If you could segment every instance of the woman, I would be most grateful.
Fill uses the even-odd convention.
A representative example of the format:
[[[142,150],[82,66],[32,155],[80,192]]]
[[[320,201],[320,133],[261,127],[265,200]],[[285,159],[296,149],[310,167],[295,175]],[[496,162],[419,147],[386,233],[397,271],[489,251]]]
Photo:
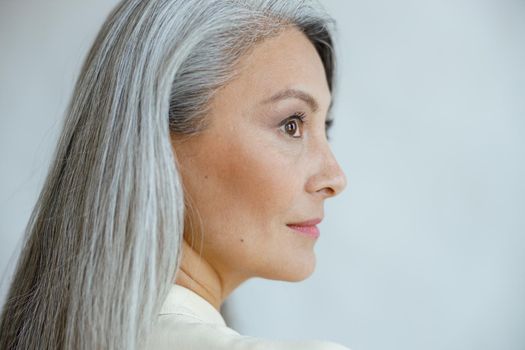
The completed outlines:
[[[335,343],[316,341],[274,341],[240,335],[226,325],[218,310],[226,297],[242,282],[252,277],[292,281],[303,280],[313,272],[315,261],[313,247],[319,234],[315,226],[323,217],[323,201],[341,192],[347,181],[330,150],[326,133],[331,121],[326,119],[332,102],[334,66],[330,19],[315,2],[282,0],[124,0],[109,15],[87,57],[78,80],[49,175],[28,224],[26,242],[18,263],[0,322],[0,349],[347,349]]]

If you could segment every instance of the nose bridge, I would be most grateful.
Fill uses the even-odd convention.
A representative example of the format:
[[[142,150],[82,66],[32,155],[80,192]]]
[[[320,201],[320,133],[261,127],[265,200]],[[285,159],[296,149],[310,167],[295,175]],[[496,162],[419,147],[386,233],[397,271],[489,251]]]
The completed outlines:
[[[316,192],[323,192],[328,198],[336,195],[343,191],[346,186],[347,182],[346,176],[332,151],[330,145],[326,139],[323,140],[313,145],[315,154],[316,164],[317,167],[314,175],[311,180],[312,180],[310,190]]]

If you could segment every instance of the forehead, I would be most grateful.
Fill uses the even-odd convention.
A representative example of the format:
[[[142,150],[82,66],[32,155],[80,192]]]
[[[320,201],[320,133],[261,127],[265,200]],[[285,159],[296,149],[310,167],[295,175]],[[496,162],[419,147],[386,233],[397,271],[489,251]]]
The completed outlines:
[[[315,99],[319,109],[328,109],[331,100],[331,96],[327,82],[323,65],[321,59],[313,45],[305,35],[297,29],[293,27],[285,30],[276,36],[265,40],[259,43],[238,63],[238,74],[235,79],[224,87],[221,93],[239,103],[258,103],[270,100],[277,92],[289,89],[304,91]]]

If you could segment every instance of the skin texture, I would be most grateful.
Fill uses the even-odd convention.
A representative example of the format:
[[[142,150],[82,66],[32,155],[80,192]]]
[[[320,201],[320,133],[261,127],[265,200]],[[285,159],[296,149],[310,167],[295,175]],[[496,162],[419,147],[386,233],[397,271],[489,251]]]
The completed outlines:
[[[307,37],[295,28],[288,28],[276,36],[262,41],[239,62],[240,74],[218,91],[211,103],[211,124],[207,130],[196,136],[184,139],[172,135],[172,143],[182,177],[187,207],[181,265],[174,282],[191,289],[207,300],[218,310],[228,295],[243,282],[252,277],[289,281],[300,281],[311,275],[315,266],[314,246],[316,239],[298,233],[286,225],[324,217],[323,201],[338,194],[346,187],[346,177],[333,155],[326,137],[325,125],[331,97],[321,59]],[[308,93],[317,101],[318,109],[314,112],[304,100],[292,97],[269,103],[261,103],[278,92],[288,88],[299,89]],[[289,119],[285,125],[280,124],[298,111],[306,116],[304,124],[298,119]]]

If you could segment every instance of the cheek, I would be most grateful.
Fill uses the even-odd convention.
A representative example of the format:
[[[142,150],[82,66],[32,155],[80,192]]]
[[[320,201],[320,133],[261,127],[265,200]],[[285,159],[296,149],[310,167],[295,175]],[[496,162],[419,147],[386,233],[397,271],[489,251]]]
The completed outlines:
[[[244,137],[235,137],[231,135],[226,140],[218,142],[216,137],[211,137],[199,143],[189,144],[183,150],[179,150],[184,161],[182,172],[187,194],[187,200],[199,213],[207,231],[222,235],[221,240],[234,233],[237,239],[241,235],[251,234],[255,225],[269,229],[269,225],[277,223],[282,224],[290,207],[294,203],[301,186],[301,171],[294,155],[286,153],[276,144],[252,134]]]
[[[272,148],[259,146],[257,142],[252,141],[252,143],[243,142],[241,147],[232,145],[228,152],[231,156],[223,163],[223,168],[219,175],[225,197],[231,201],[237,212],[242,214],[246,220],[255,221],[264,226],[282,218],[282,214],[290,207],[296,197],[300,179],[294,172],[294,165],[287,156],[274,151]]]
[[[222,271],[234,270],[241,274],[249,276],[256,275],[269,278],[288,279],[287,275],[300,276],[306,275],[305,268],[310,272],[312,259],[311,243],[289,232],[285,225],[291,219],[297,219],[299,198],[304,190],[305,157],[283,147],[283,143],[267,137],[258,138],[254,134],[242,138],[228,137],[226,142],[217,142],[217,138],[210,138],[213,142],[199,144],[199,152],[186,154],[184,180],[198,214],[194,218],[196,226],[203,230],[203,234],[191,235],[195,237],[194,246],[202,248],[201,252],[214,267]],[[287,260],[291,256],[295,257],[293,261]],[[285,266],[289,271],[281,271]]]

